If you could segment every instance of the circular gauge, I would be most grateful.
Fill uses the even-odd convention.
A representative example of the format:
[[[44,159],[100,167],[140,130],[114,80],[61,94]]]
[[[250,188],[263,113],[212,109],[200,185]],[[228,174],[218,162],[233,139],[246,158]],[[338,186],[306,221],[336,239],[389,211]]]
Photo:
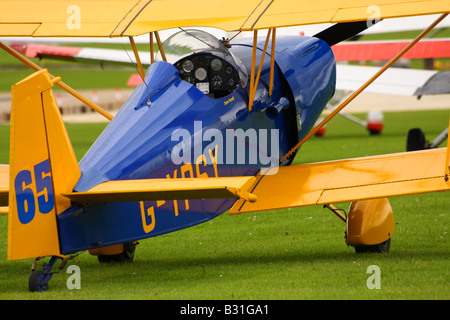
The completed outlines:
[[[223,80],[221,76],[219,75],[214,75],[211,80],[212,82],[213,87],[219,87],[223,84]]]
[[[182,67],[184,72],[185,71],[187,73],[192,72],[193,68],[194,70],[194,65],[192,61],[188,60],[187,60],[183,63]]]
[[[233,73],[233,67],[229,66],[228,65],[225,69],[225,73],[229,75]]]
[[[228,86],[234,86],[235,84],[235,80],[233,78],[229,78],[227,81]]]
[[[195,78],[192,76],[187,76],[183,79],[186,81],[192,84],[196,83],[195,82]]]
[[[211,61],[211,67],[213,71],[218,71],[222,68],[222,64],[221,60],[216,58]]]
[[[195,72],[195,76],[197,80],[202,81],[206,79],[207,75],[207,71],[203,68],[198,68]]]

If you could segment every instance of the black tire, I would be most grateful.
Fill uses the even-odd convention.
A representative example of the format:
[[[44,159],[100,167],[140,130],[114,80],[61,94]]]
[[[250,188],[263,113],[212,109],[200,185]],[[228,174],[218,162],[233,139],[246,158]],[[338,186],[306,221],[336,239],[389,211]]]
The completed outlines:
[[[358,253],[365,253],[369,252],[382,253],[388,253],[390,249],[390,239],[391,241],[390,237],[389,239],[379,244],[374,245],[360,246],[355,246],[355,252]]]
[[[98,259],[100,263],[107,263],[128,262],[132,262],[134,258],[136,246],[137,245],[133,242],[126,242],[128,243],[124,243],[124,250],[121,254],[113,255],[98,255]]]
[[[29,290],[30,292],[43,291],[47,291],[48,289],[48,284],[43,283],[46,276],[45,272],[41,270],[33,270],[30,275],[29,280]]]
[[[416,128],[414,129],[410,129],[407,136],[407,151],[412,151],[428,149],[430,148],[430,146],[429,142],[425,140],[425,135],[421,129]]]
[[[377,130],[369,129],[369,131],[370,135],[374,136],[375,135],[381,135],[381,131]]]

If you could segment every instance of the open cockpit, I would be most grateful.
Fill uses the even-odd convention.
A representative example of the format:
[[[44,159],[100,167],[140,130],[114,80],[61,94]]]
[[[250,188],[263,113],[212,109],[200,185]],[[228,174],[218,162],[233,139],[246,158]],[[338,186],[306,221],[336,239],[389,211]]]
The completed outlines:
[[[248,76],[245,68],[241,61],[229,51],[227,47],[220,41],[210,34],[200,30],[183,30],[170,37],[163,43],[161,52],[166,52],[166,61],[173,64],[179,72],[181,79],[186,81],[197,87],[200,91],[212,98],[221,98],[232,93],[240,84],[243,88],[247,84]],[[155,60],[161,60],[162,56],[159,52]]]

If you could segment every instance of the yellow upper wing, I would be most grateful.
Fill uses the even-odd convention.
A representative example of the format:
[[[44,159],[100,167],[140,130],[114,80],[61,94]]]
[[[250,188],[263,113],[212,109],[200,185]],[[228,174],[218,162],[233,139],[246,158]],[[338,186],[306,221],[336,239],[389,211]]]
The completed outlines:
[[[246,23],[243,29],[261,29],[273,27],[280,27],[311,24],[326,23],[336,23],[400,17],[450,12],[450,2],[443,0],[420,0],[416,1],[406,0],[398,0],[394,1],[390,0],[353,0],[303,1],[275,0],[267,9],[264,14],[253,22]]]
[[[231,210],[230,214],[313,205],[321,205],[365,199],[388,197],[439,191],[450,191],[450,181],[445,179],[448,154],[444,148],[430,150],[392,154],[361,158],[279,167],[277,174],[260,176],[253,187],[248,190],[259,199],[253,203],[239,199]]]
[[[386,0],[322,0],[314,1],[302,0],[298,1],[284,0],[225,0],[221,1],[202,0],[102,1],[98,0],[70,1],[22,1],[0,1],[0,36],[67,37],[93,36],[106,37],[133,36],[170,28],[183,27],[214,27],[229,31],[262,29],[276,27],[323,23],[332,23],[367,20],[450,12],[450,2],[446,0],[396,0],[395,2]]]

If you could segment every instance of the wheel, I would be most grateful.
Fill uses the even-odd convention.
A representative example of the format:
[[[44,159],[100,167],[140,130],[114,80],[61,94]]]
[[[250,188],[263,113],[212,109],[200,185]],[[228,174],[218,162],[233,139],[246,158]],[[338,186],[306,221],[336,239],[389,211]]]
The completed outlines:
[[[133,242],[126,242],[128,243],[124,243],[124,250],[122,253],[115,255],[98,255],[98,259],[100,263],[121,262],[132,262],[134,258],[136,246],[137,245]]]
[[[46,276],[45,272],[41,270],[33,270],[30,275],[29,280],[29,290],[30,292],[43,291],[47,291],[48,287],[48,284],[44,282],[44,280]]]
[[[421,129],[410,129],[407,136],[407,151],[412,151],[428,149],[430,148],[430,146],[429,142],[425,140],[425,135]]]
[[[389,239],[379,244],[374,245],[360,246],[355,246],[355,252],[358,253],[374,252],[379,253],[388,253],[390,248],[390,239],[391,241],[390,237]]]
[[[370,136],[371,135],[381,135],[381,131],[377,130],[371,130],[369,129]]]

